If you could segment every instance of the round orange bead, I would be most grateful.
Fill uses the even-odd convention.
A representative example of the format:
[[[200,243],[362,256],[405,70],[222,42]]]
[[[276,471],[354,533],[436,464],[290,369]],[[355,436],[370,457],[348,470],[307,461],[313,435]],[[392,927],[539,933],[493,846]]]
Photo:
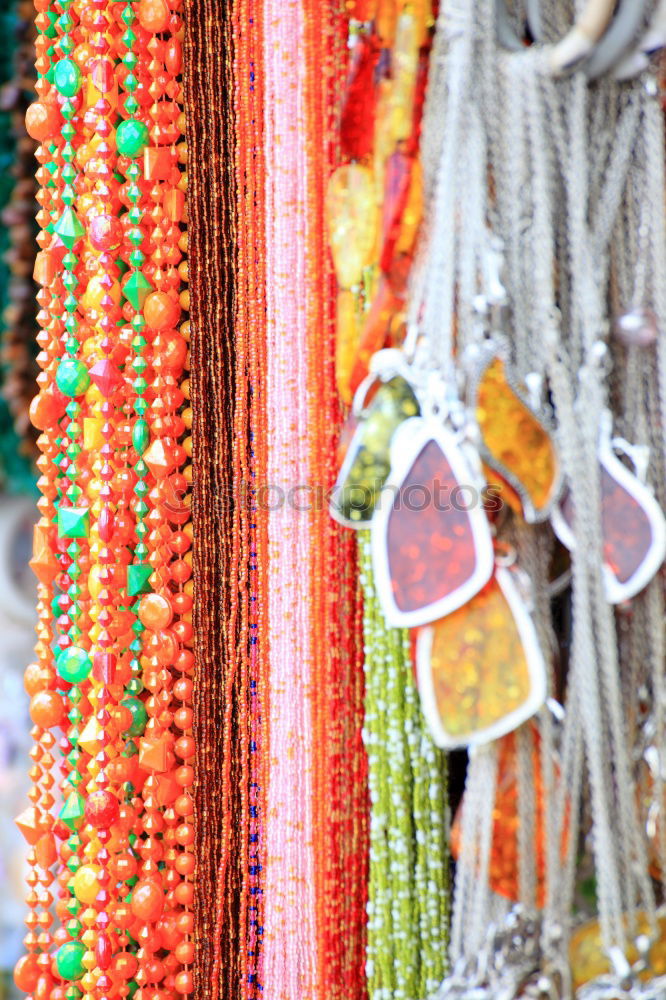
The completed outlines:
[[[144,315],[147,325],[156,330],[165,330],[171,328],[177,323],[180,316],[180,308],[178,302],[171,298],[166,292],[157,291],[149,294],[144,302]]]
[[[137,883],[134,888],[131,901],[131,908],[133,915],[143,921],[150,922],[156,921],[161,914],[164,906],[164,894],[161,887],[153,880],[146,879]]]

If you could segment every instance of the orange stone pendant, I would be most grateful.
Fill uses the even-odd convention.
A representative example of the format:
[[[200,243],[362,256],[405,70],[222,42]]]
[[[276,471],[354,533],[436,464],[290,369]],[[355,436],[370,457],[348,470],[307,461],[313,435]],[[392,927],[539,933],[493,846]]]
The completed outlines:
[[[413,627],[437,620],[461,607],[487,583],[493,571],[493,548],[488,521],[480,501],[477,479],[455,434],[438,421],[417,417],[404,422],[395,433],[391,447],[391,472],[386,482],[383,503],[376,509],[372,523],[372,555],[378,595],[388,624],[397,627]]]
[[[464,606],[431,625],[420,630],[417,642],[417,677],[423,710],[436,745],[447,748],[463,747],[489,742],[511,731],[531,717],[542,705],[546,696],[546,667],[532,619],[514,581],[514,574],[508,569],[498,568],[490,582]]]
[[[649,488],[620,461],[615,452],[616,445],[629,454],[635,450],[623,442],[612,442],[610,432],[610,414],[603,416],[598,455],[600,467],[601,501],[601,522],[603,542],[603,569],[606,597],[611,604],[619,604],[632,598],[645,587],[660,568],[666,555],[666,522],[662,511]],[[552,514],[553,527],[560,541],[572,551],[575,547],[574,512],[571,494],[567,493]]]
[[[487,464],[500,475],[519,496],[525,520],[532,523],[546,519],[559,492],[561,484],[561,469],[554,441],[545,424],[522,397],[507,371],[507,365],[502,357],[495,355],[488,358],[474,382],[474,410],[481,437],[480,451]]]

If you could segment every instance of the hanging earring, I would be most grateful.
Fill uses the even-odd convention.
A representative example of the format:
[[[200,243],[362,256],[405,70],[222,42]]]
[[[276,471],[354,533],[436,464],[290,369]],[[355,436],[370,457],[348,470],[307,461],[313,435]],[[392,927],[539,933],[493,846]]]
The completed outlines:
[[[641,450],[618,438],[611,438],[612,417],[606,410],[601,419],[598,455],[601,479],[601,520],[603,539],[603,572],[606,597],[611,604],[619,604],[632,598],[646,586],[660,568],[666,555],[666,522],[660,507],[643,479],[645,461]],[[570,494],[566,493],[552,515],[553,529],[560,540],[572,552],[575,546],[573,523],[574,513]],[[616,452],[623,454],[633,462],[637,474],[630,472],[617,456]]]

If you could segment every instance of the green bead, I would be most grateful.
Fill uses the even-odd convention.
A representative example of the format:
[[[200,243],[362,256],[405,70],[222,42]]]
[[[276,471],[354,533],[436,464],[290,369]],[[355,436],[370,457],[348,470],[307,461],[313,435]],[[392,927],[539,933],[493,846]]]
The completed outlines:
[[[60,218],[54,226],[54,231],[60,238],[67,249],[71,250],[74,246],[85,234],[85,228],[72,208],[68,206],[64,210]],[[74,155],[74,150],[72,147],[72,155]]]
[[[120,124],[116,131],[116,141],[118,152],[122,155],[134,157],[140,156],[147,144],[149,139],[149,130],[145,124],[136,119],[127,119]]]
[[[142,419],[136,422],[132,434],[132,439],[134,448],[139,455],[143,454],[148,446],[150,438],[150,434],[148,424],[146,420]]]
[[[63,979],[70,981],[81,979],[86,970],[83,961],[86,950],[86,946],[80,941],[69,941],[62,945],[58,950],[56,954],[56,965],[59,976]]]
[[[60,507],[57,514],[58,534],[60,538],[84,538],[89,536],[90,530],[90,516],[88,508],[66,507]],[[73,579],[75,578],[70,570],[67,574]]]
[[[89,677],[92,667],[92,661],[87,651],[79,647],[73,646],[61,651],[56,660],[56,668],[60,676],[69,683],[74,684],[78,684],[85,680]]]
[[[148,592],[152,589],[149,583],[150,576],[152,575],[152,568],[150,565],[138,564],[127,567],[127,592],[129,596],[135,596]]]
[[[56,375],[56,383],[59,390],[66,396],[71,398],[85,394],[90,384],[90,376],[84,362],[78,359],[66,358],[59,363]]]
[[[144,703],[138,698],[131,697],[122,700],[122,705],[128,709],[132,716],[132,723],[127,731],[130,736],[140,736],[143,732],[147,723],[148,715]]]
[[[77,828],[83,818],[84,814],[85,803],[83,797],[77,792],[72,792],[67,798],[59,814],[59,818],[73,831]]]
[[[136,310],[141,310],[148,295],[152,290],[152,285],[148,280],[141,272],[137,271],[132,273],[123,284],[122,288],[124,296]]]

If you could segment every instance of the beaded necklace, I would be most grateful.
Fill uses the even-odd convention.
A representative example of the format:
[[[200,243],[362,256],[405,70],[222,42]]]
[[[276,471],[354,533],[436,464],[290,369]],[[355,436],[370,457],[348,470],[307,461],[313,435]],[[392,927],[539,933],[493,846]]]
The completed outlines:
[[[31,410],[39,437],[42,499],[32,564],[40,582],[39,668],[27,668],[32,711],[42,748],[52,745],[42,731],[60,727],[62,809],[40,819],[49,846],[35,859],[47,878],[60,840],[56,914],[61,924],[52,937],[26,943],[52,980],[45,993],[69,998],[140,995],[160,989],[191,993],[192,805],[189,793],[192,753],[189,551],[186,452],[179,442],[186,425],[178,412],[185,397],[178,385],[187,362],[186,329],[176,329],[188,296],[178,290],[187,270],[180,268],[185,149],[177,146],[181,133],[178,0],[107,5],[105,0],[38,0],[37,101],[27,110],[27,128],[38,143],[41,239],[35,273],[44,286],[40,296],[40,393]],[[33,965],[30,957],[17,971],[18,979]],[[46,810],[55,803],[42,795]]]

